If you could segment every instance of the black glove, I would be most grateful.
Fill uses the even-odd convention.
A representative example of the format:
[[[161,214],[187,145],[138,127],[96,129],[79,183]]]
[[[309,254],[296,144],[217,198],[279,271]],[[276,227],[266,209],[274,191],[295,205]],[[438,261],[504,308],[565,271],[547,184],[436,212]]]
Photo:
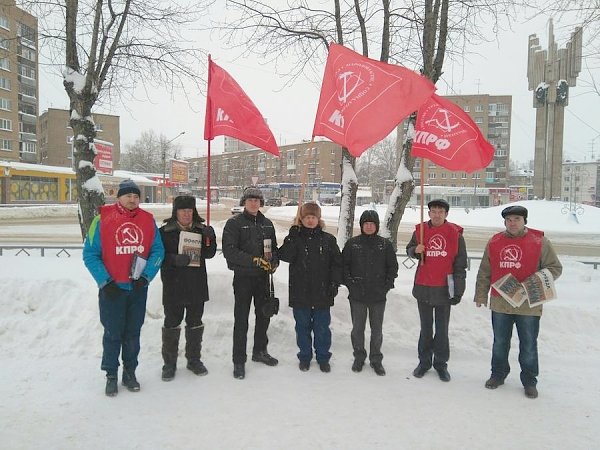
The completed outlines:
[[[461,297],[457,296],[456,296],[450,299],[451,306],[452,305],[456,305],[461,302]]]
[[[101,288],[107,298],[109,298],[113,299],[118,297],[124,292],[122,291],[114,280],[111,280],[111,281]]]
[[[299,236],[300,228],[299,226],[295,225],[294,225],[290,227],[288,235],[289,238],[293,239]]]
[[[134,290],[138,290],[144,288],[148,286],[148,281],[146,278],[142,277],[141,277],[138,279],[133,281],[133,288]]]
[[[216,240],[216,235],[213,227],[208,225],[208,226],[203,227],[202,232],[203,237],[211,241],[211,242],[215,240]]]
[[[174,259],[174,263],[175,267],[183,267],[188,266],[191,260],[190,256],[186,254],[177,254]]]
[[[339,285],[336,283],[331,283],[330,286],[329,292],[331,297],[336,297],[338,293]]]

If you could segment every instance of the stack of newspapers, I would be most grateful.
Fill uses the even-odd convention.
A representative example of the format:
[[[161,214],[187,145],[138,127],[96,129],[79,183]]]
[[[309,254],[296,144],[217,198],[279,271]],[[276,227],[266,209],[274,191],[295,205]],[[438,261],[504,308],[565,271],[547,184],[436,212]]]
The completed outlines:
[[[507,274],[491,285],[505,300],[515,308],[520,307],[526,300],[531,308],[535,307],[556,298],[556,291],[553,276],[547,268],[536,272],[522,282],[518,281],[512,274]]]

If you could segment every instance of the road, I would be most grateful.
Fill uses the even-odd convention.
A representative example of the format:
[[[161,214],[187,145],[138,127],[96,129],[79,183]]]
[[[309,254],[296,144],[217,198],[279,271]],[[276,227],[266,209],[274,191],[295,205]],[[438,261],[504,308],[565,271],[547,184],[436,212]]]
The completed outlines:
[[[78,245],[82,243],[77,216],[57,217],[10,219],[0,219],[0,245],[11,245],[15,244],[28,245],[44,244],[49,245]],[[579,235],[571,233],[546,233],[559,255],[567,255],[579,257],[593,257],[600,258],[600,235],[592,236],[588,234]],[[494,232],[501,230],[479,227],[465,227],[464,235],[469,253],[473,255],[482,253],[488,240]],[[234,202],[226,199],[217,207],[211,208],[211,222],[217,229],[223,227],[227,219],[231,217],[230,209]],[[409,242],[414,226],[401,224],[399,232],[399,253],[404,252],[404,247]],[[148,210],[154,214],[158,222],[170,216],[171,205],[149,205]],[[278,229],[280,238],[284,236],[287,229],[291,224],[289,220],[283,220],[275,219],[274,221]],[[335,235],[338,227],[327,225],[326,230]],[[205,216],[205,205],[201,204],[199,208],[201,216]],[[355,228],[354,235],[359,234],[359,229]],[[265,207],[262,211],[268,213],[269,208]]]

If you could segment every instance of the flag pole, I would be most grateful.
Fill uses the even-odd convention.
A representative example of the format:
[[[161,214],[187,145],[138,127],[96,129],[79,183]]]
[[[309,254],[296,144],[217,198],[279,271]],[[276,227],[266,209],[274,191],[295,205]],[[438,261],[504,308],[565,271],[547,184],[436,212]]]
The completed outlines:
[[[425,159],[421,157],[420,180],[420,224],[419,243],[422,244],[424,243],[424,172],[425,174],[424,167]],[[424,253],[421,253],[419,265],[424,265],[425,261]]]
[[[211,193],[211,150],[212,134],[211,137],[208,141],[207,163],[206,196],[207,208],[206,215],[207,225],[210,225],[210,215]],[[208,54],[208,64],[207,87],[207,103],[206,114],[208,115],[205,119],[205,121],[209,121],[210,125],[210,129],[212,130],[212,117],[210,104],[209,89],[211,81],[211,56],[212,55]],[[206,238],[206,245],[210,245],[210,241],[209,238]]]

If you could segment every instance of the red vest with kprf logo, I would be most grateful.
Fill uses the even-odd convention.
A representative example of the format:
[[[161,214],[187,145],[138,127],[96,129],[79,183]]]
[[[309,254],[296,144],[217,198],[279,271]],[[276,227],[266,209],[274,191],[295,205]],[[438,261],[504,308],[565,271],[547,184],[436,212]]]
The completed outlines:
[[[101,207],[100,212],[100,232],[103,262],[112,279],[120,283],[130,282],[130,273],[133,255],[137,253],[147,259],[155,235],[155,224],[153,216],[149,213],[138,208],[131,212],[117,203],[113,205]]]
[[[508,237],[505,232],[499,233],[492,237],[488,245],[488,251],[491,269],[491,285],[509,272],[521,282],[537,271],[541,255],[543,232],[538,230],[527,228],[527,233],[519,237]],[[498,292],[492,288],[492,296],[499,296]]]
[[[418,267],[415,279],[415,284],[427,286],[448,286],[447,275],[453,273],[453,266],[454,260],[458,252],[458,246],[459,236],[462,234],[463,228],[447,221],[439,227],[430,227],[428,223],[424,223],[425,263]],[[416,227],[417,236],[419,236],[421,226],[419,223]]]

